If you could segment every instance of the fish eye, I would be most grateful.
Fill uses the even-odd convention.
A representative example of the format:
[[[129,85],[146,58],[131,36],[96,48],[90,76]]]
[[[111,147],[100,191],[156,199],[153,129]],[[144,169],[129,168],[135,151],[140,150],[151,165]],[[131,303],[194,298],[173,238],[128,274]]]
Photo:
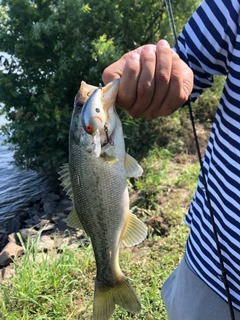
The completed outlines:
[[[94,110],[98,113],[100,113],[100,109],[98,108],[97,108]]]

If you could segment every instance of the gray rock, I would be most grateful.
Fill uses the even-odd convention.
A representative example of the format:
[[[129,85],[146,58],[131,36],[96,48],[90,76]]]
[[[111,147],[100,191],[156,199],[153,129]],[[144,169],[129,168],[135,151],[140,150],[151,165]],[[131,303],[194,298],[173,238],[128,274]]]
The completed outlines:
[[[4,268],[0,270],[0,281],[3,281],[11,277],[12,277],[15,272],[14,267],[12,263],[9,263],[11,264],[7,267],[4,267]]]
[[[62,219],[61,218],[61,223],[67,224],[67,217],[66,217]]]
[[[33,215],[32,220],[36,223],[38,223],[40,220],[40,218],[38,214],[34,214],[34,217]]]
[[[9,242],[4,248],[1,253],[0,256],[0,266],[5,267],[11,263],[14,259],[16,257],[18,257],[22,255],[24,251],[24,249],[16,244],[12,242]]]
[[[60,200],[60,196],[57,194],[53,192],[48,193],[45,197],[44,195],[43,199],[42,197],[41,204],[43,204],[47,202],[51,202]]]
[[[56,203],[54,202],[45,202],[43,205],[44,212],[49,216],[50,216],[54,215],[56,206]]]
[[[21,224],[17,218],[18,217],[14,217],[8,224],[6,230],[7,228],[7,233],[11,233],[16,232],[21,228]]]
[[[64,212],[65,214],[69,214],[72,210],[73,206],[70,206],[66,208],[65,207]]]
[[[54,229],[55,225],[56,224],[50,223],[52,222],[48,219],[42,219],[35,227],[35,229],[44,231],[48,231]]]
[[[57,212],[57,216],[61,219],[67,217],[67,214],[63,212],[59,212],[58,214]]]
[[[23,240],[27,240],[27,238],[33,236],[33,235],[37,235],[38,231],[34,230],[36,229],[30,228],[22,228],[24,229],[20,229],[19,232],[21,235],[23,239]]]
[[[62,242],[63,241],[59,238],[55,238],[53,239],[48,235],[42,235],[37,243],[38,249],[39,251],[43,251],[42,250],[46,252],[47,251],[59,248]]]
[[[26,219],[24,223],[27,225],[32,225],[36,224],[34,220],[31,218],[27,219]]]

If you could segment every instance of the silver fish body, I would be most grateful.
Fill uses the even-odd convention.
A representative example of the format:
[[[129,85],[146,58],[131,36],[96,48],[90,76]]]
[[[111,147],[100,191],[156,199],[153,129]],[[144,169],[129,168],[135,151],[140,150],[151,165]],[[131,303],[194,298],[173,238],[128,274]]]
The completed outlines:
[[[134,245],[144,240],[147,234],[147,227],[129,211],[129,199],[126,176],[141,176],[142,170],[135,160],[125,153],[125,147],[121,123],[114,106],[118,87],[118,79],[103,88],[99,87],[91,93],[90,97],[81,108],[75,103],[69,134],[69,164],[64,166],[61,172],[62,184],[72,200],[74,208],[69,216],[68,225],[76,227],[82,227],[90,238],[94,252],[97,272],[95,283],[93,310],[93,320],[106,320],[110,318],[117,304],[131,312],[137,313],[141,310],[140,302],[128,280],[121,271],[118,260],[119,248],[122,241],[129,246]],[[100,109],[98,113],[96,118],[96,108]]]

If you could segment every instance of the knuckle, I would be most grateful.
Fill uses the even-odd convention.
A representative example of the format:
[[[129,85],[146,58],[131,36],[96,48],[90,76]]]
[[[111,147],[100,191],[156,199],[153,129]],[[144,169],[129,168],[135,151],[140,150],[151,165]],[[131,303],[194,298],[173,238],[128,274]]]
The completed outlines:
[[[152,89],[153,91],[152,85],[152,81],[146,81],[144,82],[139,82],[138,87],[138,97],[140,98],[150,94],[152,94]]]
[[[156,80],[156,83],[161,84],[169,84],[170,80],[170,78],[169,73],[167,69],[163,69],[163,67],[158,73],[157,71],[155,76]]]

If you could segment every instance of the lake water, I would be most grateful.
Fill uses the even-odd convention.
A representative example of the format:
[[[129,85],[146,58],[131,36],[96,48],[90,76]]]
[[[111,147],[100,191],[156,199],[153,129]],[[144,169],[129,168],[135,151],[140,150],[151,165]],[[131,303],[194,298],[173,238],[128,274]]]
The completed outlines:
[[[3,136],[0,136],[0,230],[4,228],[11,218],[15,216],[17,211],[18,211],[22,208],[26,207],[30,200],[38,200],[43,196],[46,191],[47,183],[44,178],[40,176],[35,172],[31,170],[20,170],[11,164],[10,163],[13,159],[13,151],[8,150],[8,146],[1,145],[4,139]]]

